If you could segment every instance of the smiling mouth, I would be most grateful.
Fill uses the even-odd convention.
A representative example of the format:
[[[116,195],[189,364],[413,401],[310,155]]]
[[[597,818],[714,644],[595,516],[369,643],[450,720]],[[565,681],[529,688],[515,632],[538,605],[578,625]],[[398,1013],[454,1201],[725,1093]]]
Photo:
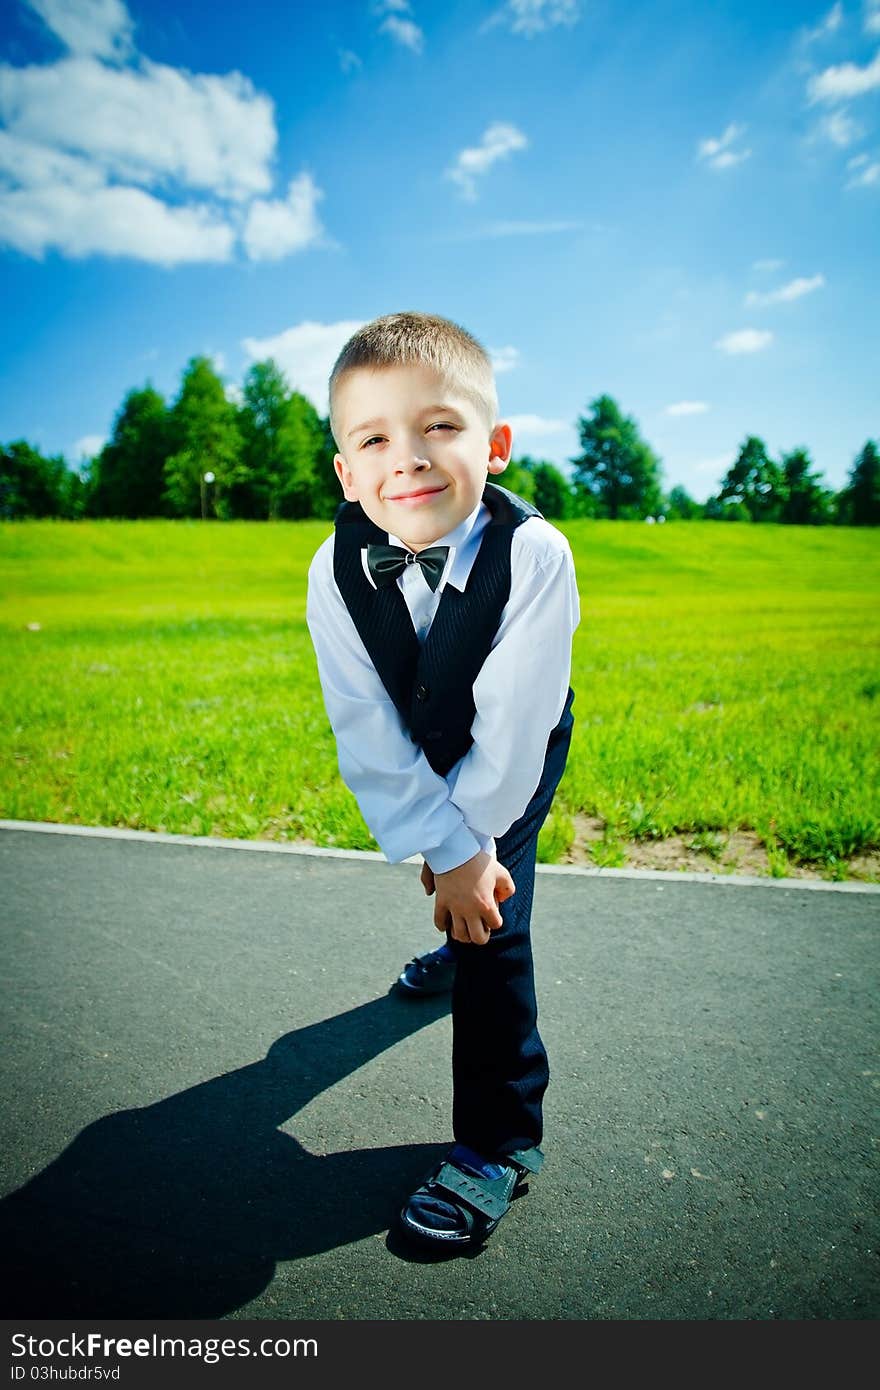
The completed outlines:
[[[404,504],[415,504],[426,501],[433,497],[445,492],[447,484],[440,487],[422,489],[417,491],[406,494],[402,494],[390,497],[386,500]]]

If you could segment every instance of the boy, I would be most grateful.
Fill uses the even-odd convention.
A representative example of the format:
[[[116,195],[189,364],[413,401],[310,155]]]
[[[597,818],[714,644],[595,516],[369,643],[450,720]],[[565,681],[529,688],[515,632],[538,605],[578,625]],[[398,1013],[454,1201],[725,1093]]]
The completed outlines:
[[[330,377],[330,419],[338,450],[333,463],[344,493],[333,535],[319,548],[310,568],[307,614],[328,715],[336,737],[340,772],[389,862],[422,855],[422,884],[435,897],[434,922],[453,956],[453,1149],[403,1206],[399,1223],[408,1237],[451,1251],[478,1244],[496,1228],[518,1183],[541,1166],[542,1100],[548,1079],[547,1057],[538,1031],[529,930],[537,836],[564,768],[571,735],[570,654],[579,605],[568,541],[529,505],[486,479],[502,472],[511,455],[511,428],[499,419],[491,364],[481,345],[459,326],[435,316],[406,312],[377,319],[356,332],[343,349]]]

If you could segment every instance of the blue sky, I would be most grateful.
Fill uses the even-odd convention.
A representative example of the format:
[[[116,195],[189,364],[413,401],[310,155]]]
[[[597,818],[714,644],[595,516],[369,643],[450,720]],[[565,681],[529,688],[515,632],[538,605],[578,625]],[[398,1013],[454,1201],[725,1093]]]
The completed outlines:
[[[865,439],[880,437],[880,234],[880,0],[815,5],[773,0],[352,0],[224,6],[196,0],[5,0],[0,30],[0,442],[22,437],[73,462],[101,445],[127,390],[150,381],[170,399],[189,356],[212,354],[233,395],[252,360],[271,355],[323,412],[327,370],[355,325],[400,308],[440,313],[467,326],[495,357],[502,414],[514,424],[515,449],[565,464],[577,451],[576,419],[599,393],[612,393],[661,456],[665,486],[682,485],[701,501],[716,488],[747,433],[763,436],[773,454],[805,444],[829,485],[841,487]]]

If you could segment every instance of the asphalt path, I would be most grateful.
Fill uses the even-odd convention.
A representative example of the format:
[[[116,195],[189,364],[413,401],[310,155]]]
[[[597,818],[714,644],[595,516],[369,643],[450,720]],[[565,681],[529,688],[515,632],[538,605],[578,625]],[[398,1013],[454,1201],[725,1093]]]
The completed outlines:
[[[405,960],[438,943],[415,865],[185,843],[0,830],[3,1005],[0,1242],[6,1267],[6,1318],[537,1320],[871,1319],[878,1315],[876,978],[880,893],[785,884],[716,884],[669,876],[539,874],[533,921],[541,1026],[553,1068],[545,1109],[547,1164],[481,1252],[449,1261],[415,1255],[392,1228],[399,1203],[450,1141],[450,1023],[447,1000],[402,1000],[388,989]]]

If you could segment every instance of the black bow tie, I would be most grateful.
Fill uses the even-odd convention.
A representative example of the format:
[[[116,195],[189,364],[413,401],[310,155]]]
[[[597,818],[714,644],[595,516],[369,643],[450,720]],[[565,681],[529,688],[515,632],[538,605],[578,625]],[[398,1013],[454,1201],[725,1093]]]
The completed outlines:
[[[435,592],[445,567],[449,551],[449,546],[430,547],[415,553],[403,548],[381,544],[369,544],[367,548],[367,561],[370,574],[377,588],[391,584],[411,564],[418,564],[431,590]]]

